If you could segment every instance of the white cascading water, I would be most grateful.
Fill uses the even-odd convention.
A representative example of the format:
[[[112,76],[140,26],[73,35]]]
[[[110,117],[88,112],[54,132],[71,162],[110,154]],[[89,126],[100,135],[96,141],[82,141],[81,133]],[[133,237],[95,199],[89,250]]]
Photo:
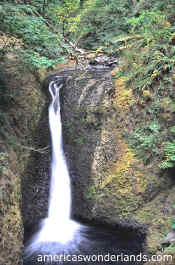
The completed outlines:
[[[49,85],[49,91],[52,97],[52,101],[49,107],[49,120],[50,130],[52,142],[52,151],[51,174],[50,193],[49,202],[48,217],[42,222],[40,231],[32,238],[32,242],[28,247],[26,251],[28,252],[32,252],[45,242],[58,242],[64,245],[73,240],[75,234],[79,229],[81,225],[71,219],[71,186],[69,174],[64,154],[62,143],[62,130],[60,110],[59,91],[63,85],[57,85],[56,82],[51,82]]]
[[[50,254],[48,255],[68,254],[68,256],[73,253],[82,255],[87,253],[93,256],[96,256],[100,253],[104,255],[109,255],[109,253],[119,255],[123,252],[137,254],[143,249],[139,244],[142,244],[142,239],[137,235],[138,243],[136,246],[137,239],[136,241],[134,236],[135,231],[130,234],[131,238],[130,243],[131,247],[128,247],[128,234],[126,237],[126,232],[122,227],[123,234],[116,228],[110,228],[108,229],[104,226],[97,228],[97,226],[83,225],[71,220],[71,186],[70,179],[66,162],[64,155],[62,143],[62,129],[60,112],[59,91],[62,85],[58,76],[58,80],[49,84],[49,89],[52,99],[52,101],[49,107],[49,121],[52,144],[51,180],[48,216],[41,224],[40,229],[33,237],[25,249],[24,257],[25,261],[24,265],[39,264],[37,261],[38,254]],[[125,264],[138,265],[138,262],[119,262],[113,264],[123,265]],[[86,262],[83,264],[96,264],[92,261]],[[102,264],[107,265],[106,261],[97,264]],[[70,262],[70,265],[79,263]],[[62,260],[61,262],[53,264],[63,264]],[[135,245],[137,250],[134,249]]]

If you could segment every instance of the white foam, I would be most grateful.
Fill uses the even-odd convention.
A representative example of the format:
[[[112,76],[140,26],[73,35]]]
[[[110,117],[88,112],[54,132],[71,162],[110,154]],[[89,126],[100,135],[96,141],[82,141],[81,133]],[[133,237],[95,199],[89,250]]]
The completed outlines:
[[[48,217],[41,222],[40,229],[33,237],[30,244],[25,251],[29,253],[33,251],[45,245],[43,243],[53,242],[57,242],[64,245],[71,243],[75,237],[76,232],[78,232],[81,226],[76,222],[71,219],[71,186],[69,174],[64,154],[62,143],[62,130],[60,110],[59,93],[59,89],[63,86],[52,82],[49,85],[49,90],[52,97],[52,101],[49,107],[49,123],[52,142],[52,151],[51,174],[50,192],[49,199]]]

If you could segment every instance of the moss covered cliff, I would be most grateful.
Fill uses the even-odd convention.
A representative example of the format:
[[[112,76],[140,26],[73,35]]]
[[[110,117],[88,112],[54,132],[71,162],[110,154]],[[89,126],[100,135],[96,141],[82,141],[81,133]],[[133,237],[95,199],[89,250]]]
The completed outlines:
[[[63,120],[65,143],[65,148],[68,157],[74,190],[74,214],[86,218],[93,219],[104,219],[109,222],[119,222],[135,227],[147,227],[148,232],[147,237],[146,252],[150,254],[156,254],[163,255],[168,253],[173,255],[173,261],[169,261],[165,260],[163,264],[173,264],[174,260],[173,246],[165,247],[161,244],[166,236],[172,229],[172,221],[174,217],[174,185],[173,170],[163,170],[160,166],[162,157],[154,155],[155,141],[165,133],[167,124],[161,120],[153,120],[154,114],[145,112],[145,108],[150,106],[150,95],[149,91],[144,92],[145,104],[141,105],[136,94],[129,89],[125,82],[124,78],[118,78],[115,73],[121,69],[117,68],[113,73],[94,70],[83,74],[78,73],[78,78],[76,71],[72,73],[64,71],[58,74],[68,74],[70,77],[67,84],[64,88],[62,99]],[[150,135],[145,134],[143,149],[141,155],[129,136],[136,131],[142,130],[144,126],[149,127]],[[168,125],[173,123],[173,110],[167,121]],[[158,126],[161,126],[161,134],[158,133]],[[145,152],[145,145],[149,147]]]
[[[62,117],[64,136],[64,146],[73,186],[73,216],[77,218],[90,219],[102,219],[109,223],[120,223],[126,226],[130,226],[141,232],[146,226],[148,230],[146,252],[152,254],[174,253],[172,246],[162,251],[161,241],[171,229],[170,224],[174,214],[174,180],[172,176],[172,171],[162,171],[159,166],[159,162],[154,155],[150,163],[145,163],[144,158],[138,155],[129,140],[128,134],[142,127],[144,114],[134,94],[126,86],[123,79],[116,79],[116,72],[103,69],[92,68],[88,71],[77,69],[71,63],[59,65],[54,74],[67,77],[67,81],[61,93]],[[2,110],[8,117],[8,122],[3,124],[4,129],[1,133],[1,185],[2,189],[1,198],[2,203],[1,220],[2,237],[1,242],[1,256],[4,264],[20,265],[23,241],[23,223],[27,234],[31,231],[47,213],[49,178],[50,146],[47,112],[48,102],[43,94],[39,83],[32,74],[24,71],[12,57],[8,57],[5,62],[1,62],[1,70],[7,94],[11,95],[9,108]],[[39,70],[40,81],[44,79],[46,72]],[[23,199],[23,207],[20,206]],[[164,264],[174,264],[169,262]]]
[[[47,215],[49,180],[49,168],[51,147],[49,134],[47,112],[49,97],[45,98],[40,85],[45,79],[47,75],[54,74],[66,76],[67,80],[61,95],[63,129],[64,133],[64,146],[73,186],[73,213],[74,218],[100,219],[110,223],[118,223],[135,228],[142,232],[142,228],[148,228],[146,252],[150,254],[172,254],[174,259],[175,247],[174,243],[161,244],[169,231],[175,231],[175,181],[174,177],[175,155],[175,99],[174,95],[175,67],[174,0],[158,1],[154,0],[142,1],[81,1],[81,9],[76,3],[72,13],[72,1],[61,1],[59,9],[56,1],[19,1],[1,1],[0,10],[0,157],[0,225],[1,229],[0,248],[0,265],[20,265],[23,245],[23,225],[26,239],[35,230],[40,220]],[[120,56],[122,63],[110,73],[109,67],[106,71],[104,65],[100,67],[90,67],[98,62],[95,57],[103,51],[114,56],[111,61],[118,61],[117,56]],[[73,61],[60,64],[52,73],[47,71],[68,56],[81,64],[78,69]],[[151,262],[147,265],[174,265],[174,261]],[[84,51],[78,48],[78,44],[85,48],[91,47],[94,51]],[[37,79],[24,65],[36,72],[38,67]],[[87,72],[85,66],[91,56],[92,60]]]
[[[1,125],[0,132],[0,139],[1,143],[0,152],[0,203],[1,207],[0,218],[1,235],[0,244],[0,264],[7,265],[15,265],[22,264],[23,238],[23,225],[21,211],[22,196],[21,195],[21,183],[27,163],[29,157],[34,150],[33,135],[41,113],[45,100],[40,88],[40,85],[32,74],[26,70],[17,63],[17,58],[10,54],[0,63],[0,82],[1,94],[0,121]]]

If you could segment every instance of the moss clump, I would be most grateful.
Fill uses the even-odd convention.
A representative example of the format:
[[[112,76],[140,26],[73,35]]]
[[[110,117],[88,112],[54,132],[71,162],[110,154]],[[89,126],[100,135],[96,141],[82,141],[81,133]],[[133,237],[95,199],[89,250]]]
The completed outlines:
[[[121,135],[120,131],[116,131],[116,144],[118,147],[119,152],[118,153],[118,161],[112,165],[112,166],[109,170],[108,176],[103,179],[98,188],[101,190],[101,193],[105,192],[110,194],[110,196],[114,196],[116,200],[116,208],[117,214],[121,217],[130,217],[133,213],[144,201],[145,192],[149,181],[149,179],[145,177],[145,174],[142,169],[143,166],[141,161],[136,158],[134,153],[128,146],[125,142]]]
[[[161,243],[163,239],[171,229],[170,224],[170,220],[172,219],[173,209],[172,205],[175,200],[174,195],[174,187],[173,187],[167,191],[166,190],[162,190],[157,196],[150,201],[144,204],[142,208],[138,209],[135,213],[135,219],[140,222],[145,223],[148,225],[147,246],[147,251],[150,253],[154,254],[158,252],[162,247]]]
[[[45,79],[48,74],[48,70],[44,68],[39,68],[37,71],[37,75],[40,83],[43,83]]]
[[[1,198],[1,205],[2,217],[0,221],[1,233],[1,239],[0,243],[1,247],[1,257],[3,261],[8,261],[4,264],[10,265],[11,264],[21,264],[21,253],[23,245],[22,243],[23,239],[23,228],[21,215],[20,210],[20,201],[21,197],[20,192],[20,181],[19,177],[12,172],[7,165],[8,169],[4,168],[2,171],[3,178],[1,178],[1,185],[2,189]]]
[[[122,77],[116,80],[115,81],[115,93],[114,106],[119,110],[122,112],[124,112],[128,111],[131,105],[134,104],[134,99],[132,91],[132,89],[127,89],[125,83],[125,79],[126,78]]]

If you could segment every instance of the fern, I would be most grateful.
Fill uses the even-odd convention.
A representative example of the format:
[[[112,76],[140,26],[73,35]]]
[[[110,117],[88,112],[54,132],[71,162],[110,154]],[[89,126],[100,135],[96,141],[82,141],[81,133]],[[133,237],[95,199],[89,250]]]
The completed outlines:
[[[65,49],[62,44],[61,36],[54,32],[54,27],[50,26],[47,20],[43,16],[38,13],[34,13],[38,10],[34,5],[21,5],[19,4],[15,5],[12,3],[4,3],[2,11],[0,8],[0,20],[1,30],[7,33],[12,35],[17,36],[23,40],[23,46],[20,46],[22,50],[16,49],[18,50],[13,49],[14,52],[18,52],[25,64],[29,64],[32,68],[44,67],[46,68],[54,65],[58,63],[63,54]]]
[[[166,142],[165,145],[164,149],[165,155],[165,160],[160,164],[160,168],[164,168],[163,169],[167,168],[171,168],[175,166],[175,140],[170,141],[172,142]]]

